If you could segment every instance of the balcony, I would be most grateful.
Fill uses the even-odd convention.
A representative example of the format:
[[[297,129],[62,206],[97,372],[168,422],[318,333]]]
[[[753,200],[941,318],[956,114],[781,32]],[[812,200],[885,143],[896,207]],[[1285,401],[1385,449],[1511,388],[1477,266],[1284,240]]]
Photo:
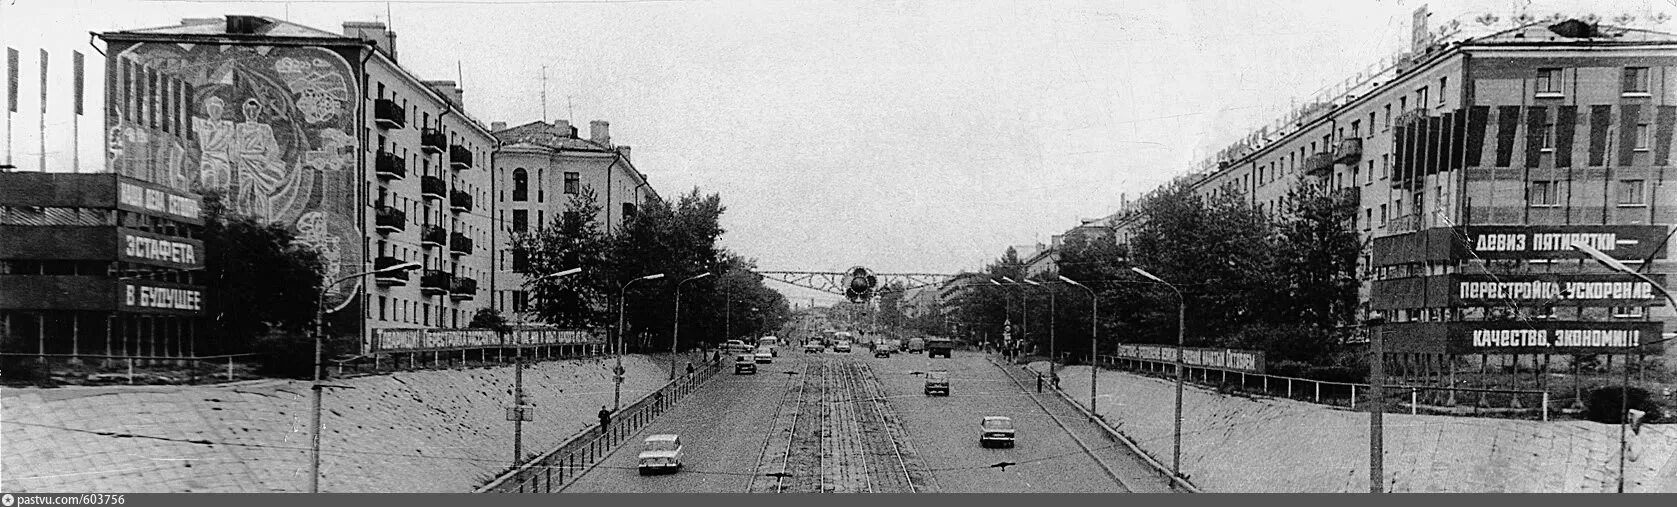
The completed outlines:
[[[399,232],[405,230],[406,219],[404,211],[394,207],[383,205],[375,206],[375,220],[378,232],[382,234],[388,234],[394,232]]]
[[[1338,201],[1343,201],[1353,206],[1360,204],[1361,191],[1355,187],[1345,187],[1332,190],[1332,197]]]
[[[446,184],[441,178],[434,176],[423,176],[421,182],[421,193],[423,198],[442,200],[446,194]]]
[[[447,135],[439,130],[427,128],[421,133],[421,150],[429,154],[442,154],[447,148]]]
[[[425,224],[421,230],[421,242],[422,246],[431,247],[440,247],[447,241],[447,234],[441,226],[432,224]]]
[[[403,271],[385,272],[374,274],[376,283],[381,286],[404,286],[408,284],[410,280],[410,270],[401,270]],[[375,269],[383,269],[403,263],[401,260],[394,257],[382,256],[376,258],[374,265]]]
[[[404,179],[406,174],[405,160],[392,153],[379,151],[376,157],[376,168],[377,176],[381,178],[399,180]]]
[[[449,290],[450,297],[455,300],[468,300],[474,298],[477,291],[477,281],[471,278],[455,276],[451,278],[451,282]]]
[[[1339,142],[1334,153],[1334,163],[1348,165],[1354,164],[1361,159],[1362,151],[1362,139],[1358,138],[1347,138]]]
[[[1307,174],[1314,176],[1323,176],[1331,174],[1334,164],[1333,159],[1333,155],[1327,152],[1317,152],[1305,158],[1303,166]]]
[[[451,167],[455,169],[470,169],[474,166],[473,161],[473,155],[471,151],[465,147],[460,145],[454,145],[450,147],[449,154]]]
[[[451,209],[457,213],[473,211],[473,198],[471,194],[467,192],[459,190],[454,190],[449,193]]]
[[[421,293],[428,295],[439,295],[449,292],[452,276],[448,273],[443,271],[427,269],[422,276],[421,281]]]
[[[375,99],[374,115],[375,122],[381,129],[400,129],[405,127],[405,111],[397,104],[392,99]]]
[[[1386,227],[1388,233],[1393,234],[1413,232],[1420,230],[1421,220],[1421,216],[1417,214],[1408,214],[1393,218]]]
[[[473,240],[462,233],[455,232],[450,235],[450,249],[452,254],[457,255],[468,255],[472,253],[473,249]]]

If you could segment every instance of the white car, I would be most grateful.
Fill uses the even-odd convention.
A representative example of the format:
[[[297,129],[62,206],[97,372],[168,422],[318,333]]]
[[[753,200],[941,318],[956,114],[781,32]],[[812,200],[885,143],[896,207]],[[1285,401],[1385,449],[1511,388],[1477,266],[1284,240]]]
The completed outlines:
[[[1015,443],[1016,429],[1011,418],[1003,416],[985,416],[981,422],[981,434],[980,441],[981,447],[988,447],[996,445],[1012,448]]]
[[[837,341],[833,347],[833,351],[836,352],[848,353],[851,352],[851,346],[850,342],[846,341]]]
[[[657,434],[646,437],[644,441],[642,450],[638,456],[638,468],[641,475],[667,472],[671,473],[678,472],[683,466],[682,460],[684,456],[680,436],[673,434]]]
[[[774,352],[770,347],[765,346],[763,347],[759,347],[754,354],[755,362],[759,364],[769,364],[773,362]]]

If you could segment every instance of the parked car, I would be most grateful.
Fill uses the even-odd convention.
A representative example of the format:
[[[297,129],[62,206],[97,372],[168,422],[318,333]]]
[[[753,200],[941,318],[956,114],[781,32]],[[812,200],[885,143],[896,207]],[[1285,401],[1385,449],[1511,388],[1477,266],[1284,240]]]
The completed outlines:
[[[981,432],[980,441],[981,447],[989,447],[996,445],[1010,448],[1015,446],[1016,429],[1011,418],[1003,416],[984,416],[981,422]]]
[[[848,341],[844,341],[842,340],[835,343],[833,347],[833,351],[836,352],[848,353],[851,352],[851,343]]]
[[[735,374],[755,374],[757,370],[754,354],[741,354],[736,356],[734,370]]]
[[[925,375],[924,393],[927,395],[939,394],[947,397],[950,393],[948,372],[944,370],[930,370]]]
[[[641,475],[678,472],[683,466],[683,454],[682,443],[678,434],[656,434],[647,437],[644,441],[642,450],[638,456],[638,468]]]
[[[818,341],[811,341],[805,343],[804,348],[804,353],[819,353],[824,351],[823,345]]]
[[[754,354],[755,362],[759,364],[768,364],[773,362],[774,353],[773,352],[772,347],[767,346],[763,346],[758,348]]]

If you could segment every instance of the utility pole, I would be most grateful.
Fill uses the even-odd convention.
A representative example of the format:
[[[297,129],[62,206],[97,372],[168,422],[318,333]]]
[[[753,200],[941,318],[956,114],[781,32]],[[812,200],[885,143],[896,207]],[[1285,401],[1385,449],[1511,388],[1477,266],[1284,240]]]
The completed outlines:
[[[511,417],[514,421],[513,466],[520,464],[522,457],[522,423],[526,419],[525,408],[525,396],[523,388],[523,375],[522,346],[515,350],[515,367],[514,408]]]
[[[1366,320],[1370,327],[1371,370],[1370,375],[1370,478],[1370,493],[1383,493],[1383,451],[1384,371],[1383,330],[1385,319],[1383,313],[1376,311]]]

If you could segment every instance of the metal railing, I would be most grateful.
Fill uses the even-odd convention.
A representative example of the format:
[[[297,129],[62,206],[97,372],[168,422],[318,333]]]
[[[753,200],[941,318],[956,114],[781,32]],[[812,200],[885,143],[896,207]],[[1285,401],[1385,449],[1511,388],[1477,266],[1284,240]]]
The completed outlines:
[[[668,382],[658,389],[625,406],[612,416],[610,424],[604,430],[598,424],[587,427],[550,450],[502,474],[473,492],[480,493],[554,493],[596,466],[618,447],[703,384],[721,370],[722,362],[714,362],[697,369],[692,375],[684,375]]]
[[[1427,385],[1386,384],[1384,404],[1389,413],[1407,410],[1410,414],[1432,414],[1483,417],[1523,418],[1548,421],[1553,408],[1550,392],[1542,390],[1516,390]],[[1371,403],[1368,384],[1328,381],[1254,373],[1245,371],[1187,365],[1184,371],[1186,381],[1224,391],[1234,391],[1284,398],[1352,409],[1365,408]],[[1174,378],[1175,362],[1102,355],[1099,366],[1124,370],[1151,376]]]

